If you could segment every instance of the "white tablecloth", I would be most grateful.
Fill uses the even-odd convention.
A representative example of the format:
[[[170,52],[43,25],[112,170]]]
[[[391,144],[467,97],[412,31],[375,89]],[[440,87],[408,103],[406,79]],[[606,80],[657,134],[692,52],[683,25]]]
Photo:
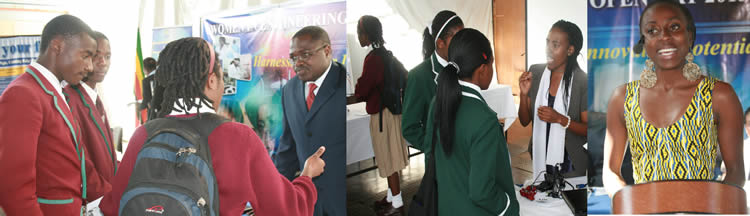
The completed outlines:
[[[374,157],[374,152],[372,148],[369,126],[370,116],[366,111],[366,107],[364,102],[353,104],[347,106],[347,131],[346,135],[347,147],[347,165]]]
[[[520,195],[520,188],[517,186],[515,186],[516,197],[519,203],[519,215],[524,216],[547,216],[570,215],[574,215],[563,199],[557,198],[548,197],[546,201],[532,201]]]
[[[517,199],[519,203],[520,215],[525,216],[546,216],[569,215],[574,215],[570,209],[562,198],[557,198],[547,197],[547,201],[532,201],[520,195],[520,188],[517,186],[515,186],[515,190]],[[578,186],[580,184],[585,184],[587,180],[586,176],[579,177],[567,178],[565,180],[574,186]],[[573,189],[566,183],[565,186],[562,190],[568,190]],[[532,180],[528,180],[525,185],[529,185]]]
[[[347,165],[374,157],[370,135],[369,128],[370,115],[366,111],[365,102],[347,105]],[[489,107],[496,112],[499,119],[505,119],[505,124],[504,131],[508,129],[517,117],[517,109],[514,103],[511,87],[507,85],[500,85],[480,92],[487,102]]]

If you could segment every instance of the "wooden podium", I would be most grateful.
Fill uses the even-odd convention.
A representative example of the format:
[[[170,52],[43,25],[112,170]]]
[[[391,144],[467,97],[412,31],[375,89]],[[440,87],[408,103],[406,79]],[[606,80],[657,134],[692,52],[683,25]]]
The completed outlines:
[[[702,213],[725,214],[747,214],[747,203],[745,191],[740,187],[713,181],[701,181],[690,180],[686,181],[660,181],[626,186],[615,194],[612,200],[612,214],[640,214],[663,213]]]

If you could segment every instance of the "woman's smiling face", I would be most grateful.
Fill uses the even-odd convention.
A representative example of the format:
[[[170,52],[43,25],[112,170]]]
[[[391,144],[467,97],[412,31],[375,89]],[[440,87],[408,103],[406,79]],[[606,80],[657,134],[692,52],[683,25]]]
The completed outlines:
[[[688,22],[684,14],[677,8],[671,5],[665,4],[660,4],[655,6],[644,12],[642,22],[640,28],[644,38],[644,48],[647,54],[653,61],[656,67],[660,69],[674,69],[681,68],[685,63],[685,56],[691,51],[690,48],[694,40],[687,28]]]

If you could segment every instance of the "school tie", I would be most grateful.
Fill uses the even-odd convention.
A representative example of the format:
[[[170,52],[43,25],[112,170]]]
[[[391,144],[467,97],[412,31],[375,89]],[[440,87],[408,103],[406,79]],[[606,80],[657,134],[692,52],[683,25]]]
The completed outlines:
[[[97,97],[95,104],[96,108],[101,116],[102,114],[101,118],[103,122],[101,123],[105,123],[107,121],[106,116],[106,112],[103,106],[103,104],[99,97]]]
[[[317,85],[313,83],[310,83],[309,86],[309,91],[308,95],[306,99],[306,102],[308,110],[310,110],[311,107],[315,98],[314,90],[317,88]]]

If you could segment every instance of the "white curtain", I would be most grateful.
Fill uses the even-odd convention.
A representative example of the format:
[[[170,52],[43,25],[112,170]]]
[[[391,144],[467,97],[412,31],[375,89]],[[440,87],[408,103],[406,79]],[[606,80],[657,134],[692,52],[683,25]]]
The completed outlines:
[[[358,41],[356,31],[358,19],[364,15],[371,15],[379,18],[383,26],[383,32],[386,45],[403,64],[407,69],[411,69],[422,61],[422,35],[424,30],[438,12],[444,10],[450,10],[456,12],[467,28],[474,28],[484,33],[491,42],[493,37],[492,0],[469,0],[465,1],[445,0],[347,0],[347,36],[348,52],[350,59],[347,66],[352,75],[350,82],[355,85],[357,80],[361,75],[364,58],[370,49],[361,48]],[[348,90],[351,95],[353,90]]]
[[[450,10],[456,12],[462,19],[466,27],[474,28],[485,34],[489,38],[493,38],[492,29],[492,0],[468,0],[464,1],[448,0],[411,0],[407,1],[399,0],[386,0],[390,7],[405,19],[411,28],[418,29],[421,33],[439,11],[444,10]]]

